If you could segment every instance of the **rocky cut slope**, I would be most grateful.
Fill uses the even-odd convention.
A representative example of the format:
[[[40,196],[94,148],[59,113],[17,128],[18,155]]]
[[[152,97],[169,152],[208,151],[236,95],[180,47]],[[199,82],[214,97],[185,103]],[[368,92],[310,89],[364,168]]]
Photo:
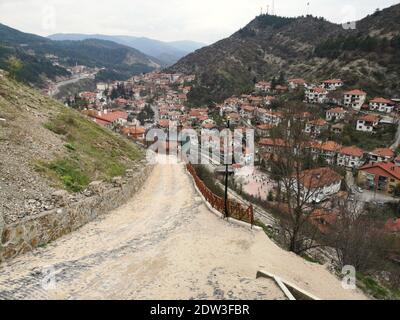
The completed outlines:
[[[62,105],[54,100],[45,97],[24,85],[11,80],[0,74],[0,216],[9,224],[28,216],[52,209],[53,205],[51,200],[54,192],[58,190],[65,190],[70,193],[71,197],[78,197],[80,192],[85,190],[89,183],[95,180],[110,180],[114,177],[124,175],[127,169],[132,168],[137,161],[143,157],[143,153],[134,144],[86,119],[77,112]]]
[[[289,18],[267,15],[260,15],[243,28],[228,38],[190,54],[171,67],[170,71],[197,74],[199,86],[190,93],[189,98],[195,104],[208,103],[221,100],[231,95],[245,92],[252,89],[255,81],[269,80],[283,71],[287,77],[301,77],[311,81],[333,77],[344,78],[349,86],[362,86],[372,94],[398,94],[400,87],[398,79],[400,72],[400,4],[375,13],[357,22],[355,30],[344,28],[340,25],[329,22],[321,18],[308,17]]]

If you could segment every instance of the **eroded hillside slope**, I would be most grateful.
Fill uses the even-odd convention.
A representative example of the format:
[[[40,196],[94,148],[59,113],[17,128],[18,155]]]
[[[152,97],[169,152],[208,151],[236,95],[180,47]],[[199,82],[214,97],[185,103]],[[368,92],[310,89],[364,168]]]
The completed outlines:
[[[108,180],[113,177],[123,175],[127,169],[144,155],[134,144],[86,119],[77,112],[67,108],[54,100],[44,97],[39,93],[0,74],[0,212],[4,217],[5,223],[11,223],[29,215],[52,209],[52,204],[48,200],[54,192],[60,189],[64,189],[73,194],[84,190],[92,180]]]

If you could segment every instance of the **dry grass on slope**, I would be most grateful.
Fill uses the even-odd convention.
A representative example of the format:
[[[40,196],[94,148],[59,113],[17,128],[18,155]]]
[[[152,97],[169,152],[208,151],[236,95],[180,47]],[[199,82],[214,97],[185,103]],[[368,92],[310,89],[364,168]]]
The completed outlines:
[[[123,174],[134,162],[143,157],[143,152],[131,142],[112,132],[99,126],[92,121],[52,99],[45,97],[35,90],[2,76],[0,80],[0,137],[0,210],[6,216],[12,215],[11,222],[28,215],[29,209],[28,202],[38,201],[42,202],[56,190],[62,188],[72,192],[82,191],[92,180],[107,180]]]

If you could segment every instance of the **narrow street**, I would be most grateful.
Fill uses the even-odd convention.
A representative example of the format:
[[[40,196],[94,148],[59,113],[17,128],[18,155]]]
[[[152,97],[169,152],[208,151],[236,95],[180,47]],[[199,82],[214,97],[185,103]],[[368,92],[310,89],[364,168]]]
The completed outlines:
[[[400,145],[400,123],[399,121],[398,127],[395,138],[395,141],[391,147],[392,150],[396,151],[396,150]]]
[[[89,79],[91,75],[83,74],[85,75],[82,75],[76,76],[67,80],[62,81],[55,83],[55,90],[51,93],[51,97],[55,97],[60,91],[60,88],[66,85],[78,82],[79,81],[85,79]]]
[[[156,165],[141,191],[126,204],[102,218],[88,224],[77,231],[31,253],[26,254],[0,266],[0,299],[284,299],[284,295],[272,280],[254,278],[258,270],[264,270],[275,274],[323,299],[365,299],[359,291],[343,290],[340,281],[323,266],[311,263],[279,248],[261,232],[229,224],[209,211],[197,193],[183,165]]]

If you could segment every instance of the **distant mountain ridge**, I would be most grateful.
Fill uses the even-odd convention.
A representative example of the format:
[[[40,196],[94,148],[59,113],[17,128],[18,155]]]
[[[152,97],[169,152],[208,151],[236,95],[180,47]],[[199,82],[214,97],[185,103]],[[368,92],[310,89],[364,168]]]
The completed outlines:
[[[21,32],[17,30],[4,25],[0,24],[0,69],[7,69],[7,65],[6,61],[8,57],[15,56],[23,61],[24,66],[17,76],[22,80],[35,85],[42,85],[44,78],[54,79],[58,76],[64,76],[69,74],[66,69],[52,64],[50,60],[45,57],[49,54],[54,55],[59,57],[63,65],[72,66],[79,64],[91,67],[97,67],[106,69],[101,75],[102,79],[116,80],[121,80],[140,73],[149,72],[157,68],[161,67],[162,63],[157,59],[149,56],[133,48],[105,40],[93,39],[78,41],[56,41],[35,35]]]
[[[210,46],[201,49],[183,58],[176,64],[167,70],[171,72],[179,72],[197,75],[198,85],[189,95],[189,100],[197,105],[220,101],[234,94],[251,91],[256,81],[269,80],[283,72],[286,78],[304,78],[309,81],[323,80],[327,78],[343,78],[349,86],[362,87],[371,94],[392,95],[399,95],[400,88],[400,21],[400,4],[376,12],[357,22],[355,31],[319,18],[311,17],[288,18],[269,15],[260,15],[233,35]]]
[[[165,42],[144,37],[140,37],[116,35],[114,36],[98,34],[65,34],[61,33],[59,34],[55,34],[48,36],[49,39],[57,41],[72,40],[77,40],[96,39],[112,41],[138,50],[161,61],[165,66],[170,65],[176,62],[181,58],[192,52],[205,46],[205,44],[192,41],[183,41]]]

